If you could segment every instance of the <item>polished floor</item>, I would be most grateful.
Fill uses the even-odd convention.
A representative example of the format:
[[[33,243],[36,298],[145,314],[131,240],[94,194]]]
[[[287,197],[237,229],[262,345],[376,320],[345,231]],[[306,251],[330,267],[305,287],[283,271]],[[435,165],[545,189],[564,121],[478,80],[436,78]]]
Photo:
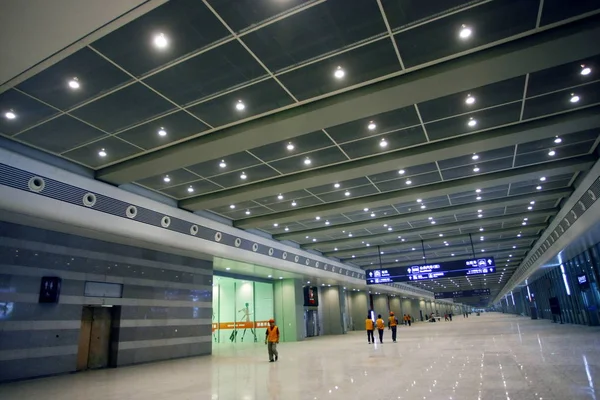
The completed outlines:
[[[297,343],[280,344],[280,361],[268,363],[266,346],[262,344],[215,345],[213,357],[201,357],[33,380],[0,385],[0,400],[59,399],[114,400],[118,399],[239,400],[281,399],[285,400],[354,399],[385,400],[391,399],[522,400],[600,400],[600,328],[553,324],[546,320],[531,321],[525,318],[493,313],[467,318],[455,317],[453,322],[421,323],[399,329],[398,342],[393,344],[386,329],[383,345],[369,345],[363,332],[345,335],[316,338]]]

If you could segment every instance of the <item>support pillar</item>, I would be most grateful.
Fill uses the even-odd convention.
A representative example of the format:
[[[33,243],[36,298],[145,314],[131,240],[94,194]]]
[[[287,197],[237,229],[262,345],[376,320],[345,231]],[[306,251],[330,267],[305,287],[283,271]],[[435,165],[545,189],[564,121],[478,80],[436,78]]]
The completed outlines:
[[[274,282],[274,303],[275,319],[280,331],[280,340],[283,342],[290,342],[304,340],[304,321],[303,298],[303,289],[301,281],[297,279],[285,279]]]

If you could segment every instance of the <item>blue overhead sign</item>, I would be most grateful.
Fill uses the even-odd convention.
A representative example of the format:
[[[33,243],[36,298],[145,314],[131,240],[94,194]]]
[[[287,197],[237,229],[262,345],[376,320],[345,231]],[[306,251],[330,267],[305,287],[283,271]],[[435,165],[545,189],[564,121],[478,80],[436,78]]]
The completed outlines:
[[[476,259],[460,260],[438,263],[381,269],[369,270],[366,274],[367,284],[380,284],[385,283],[418,281],[449,277],[466,276],[485,274],[496,272],[494,257]]]

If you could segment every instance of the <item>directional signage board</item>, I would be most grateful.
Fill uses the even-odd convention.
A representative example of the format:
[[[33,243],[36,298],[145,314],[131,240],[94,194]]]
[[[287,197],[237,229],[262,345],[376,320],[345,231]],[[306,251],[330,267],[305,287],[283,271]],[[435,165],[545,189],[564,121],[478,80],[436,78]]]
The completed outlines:
[[[464,297],[470,297],[483,296],[490,295],[490,289],[484,288],[485,289],[463,290],[456,291],[440,292],[435,292],[434,295],[435,299],[459,298]]]
[[[495,262],[493,257],[486,258],[461,260],[430,264],[370,270],[366,272],[366,278],[367,284],[376,284],[400,282],[429,280],[440,278],[466,276],[485,274],[496,272]]]

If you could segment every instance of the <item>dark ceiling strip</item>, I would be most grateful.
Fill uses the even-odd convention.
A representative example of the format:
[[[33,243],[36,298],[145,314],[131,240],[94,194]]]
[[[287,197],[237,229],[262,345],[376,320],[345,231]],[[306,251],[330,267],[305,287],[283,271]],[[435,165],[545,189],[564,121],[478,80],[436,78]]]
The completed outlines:
[[[327,226],[320,228],[307,229],[303,230],[273,235],[273,238],[280,240],[297,238],[304,236],[326,235],[333,232],[338,232],[341,230],[349,230],[368,229],[369,227],[380,226],[384,223],[389,225],[408,222],[428,217],[438,218],[466,211],[471,211],[476,207],[484,211],[496,207],[509,207],[522,204],[525,205],[532,201],[541,201],[557,199],[569,196],[573,190],[569,188],[536,192],[529,194],[512,196],[489,200],[485,200],[474,203],[470,203],[402,214],[398,215],[373,218],[368,220]]]
[[[242,228],[259,227],[271,223],[282,224],[309,218],[313,218],[317,215],[324,216],[358,210],[367,207],[372,208],[407,201],[414,201],[418,198],[434,197],[462,191],[474,190],[478,188],[484,189],[488,187],[506,184],[521,180],[538,179],[542,173],[547,176],[552,175],[566,174],[589,169],[595,160],[595,156],[589,156],[576,157],[524,167],[517,168],[459,179],[441,182],[412,188],[393,191],[341,201],[261,216],[234,221],[234,226]]]
[[[182,200],[180,207],[193,210],[214,208],[227,204],[234,204],[251,199],[295,191],[309,187],[314,187],[395,170],[401,168],[424,164],[466,155],[553,137],[559,132],[563,135],[588,129],[592,129],[600,126],[600,105],[585,109],[503,127],[473,134],[425,144],[415,147],[404,149],[307,171],[278,177],[263,181]]]
[[[494,47],[382,81],[365,85],[356,89],[266,116],[255,120],[218,131],[102,169],[97,172],[97,178],[115,184],[127,183],[168,171],[241,152],[249,148],[262,146],[354,120],[500,81],[596,55],[598,51],[596,38],[600,36],[600,17],[595,16],[512,40]]]

